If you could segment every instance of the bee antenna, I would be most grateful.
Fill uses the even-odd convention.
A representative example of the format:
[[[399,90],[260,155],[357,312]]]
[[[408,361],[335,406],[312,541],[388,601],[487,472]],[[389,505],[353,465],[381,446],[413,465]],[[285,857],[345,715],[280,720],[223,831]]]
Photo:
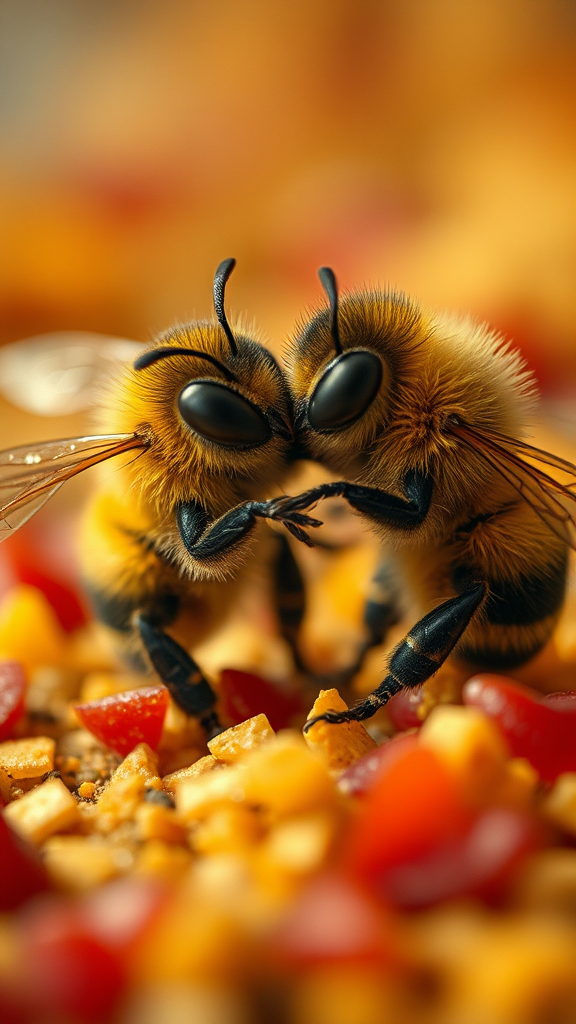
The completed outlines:
[[[228,279],[236,264],[236,260],[232,257],[221,262],[216,271],[213,284],[214,306],[217,319],[227,338],[232,355],[237,355],[237,344],[226,317],[224,306],[225,287]]]
[[[157,362],[163,359],[176,355],[182,355],[190,357],[195,357],[205,361],[218,368],[228,380],[237,381],[237,377],[222,363],[214,356],[200,350],[177,346],[167,346],[154,349],[144,353],[137,357],[133,364],[134,368],[138,371],[145,369]]]
[[[329,300],[331,315],[331,322],[330,327],[336,351],[339,356],[342,352],[342,347],[339,334],[338,315],[338,289],[335,275],[333,271],[330,267],[321,267],[318,272],[318,276]]]

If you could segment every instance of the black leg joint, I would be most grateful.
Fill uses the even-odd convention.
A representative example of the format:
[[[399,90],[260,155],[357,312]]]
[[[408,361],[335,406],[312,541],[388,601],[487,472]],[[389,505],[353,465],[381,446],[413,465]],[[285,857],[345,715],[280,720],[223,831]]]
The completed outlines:
[[[448,600],[421,619],[412,629],[392,654],[389,665],[389,673],[377,689],[356,707],[344,712],[328,712],[306,723],[305,731],[320,720],[336,723],[351,721],[360,721],[370,717],[388,702],[391,697],[407,686],[412,688],[422,684],[436,672],[458,642],[476,611],[484,599],[488,589],[486,583],[477,583],[464,593]]]
[[[139,614],[137,622],[141,638],[154,668],[176,703],[188,715],[199,717],[209,723],[211,728],[219,724],[213,710],[216,702],[216,695],[196,663],[181,646],[146,617]]]
[[[421,524],[428,514],[433,491],[433,481],[430,476],[418,470],[410,470],[404,478],[403,485],[406,497],[399,497],[376,488],[340,481],[317,486],[291,500],[291,507],[300,509],[307,508],[321,499],[337,496],[343,496],[355,510],[375,521],[401,529],[411,529]]]

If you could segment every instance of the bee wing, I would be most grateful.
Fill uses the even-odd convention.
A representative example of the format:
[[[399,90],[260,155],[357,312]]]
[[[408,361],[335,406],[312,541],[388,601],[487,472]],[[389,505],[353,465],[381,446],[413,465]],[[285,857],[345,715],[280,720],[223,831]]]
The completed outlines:
[[[576,467],[566,460],[521,441],[494,432],[480,431],[463,424],[451,426],[451,431],[472,449],[510,484],[558,537],[576,551]],[[565,475],[567,482],[561,482],[527,459],[550,466]]]
[[[147,439],[140,434],[126,434],[102,435],[43,442],[0,452],[0,541],[4,540],[14,531],[24,524],[56,491],[67,480],[95,464],[127,451],[147,447]]]
[[[0,350],[0,394],[13,404],[26,411],[38,415],[50,416],[74,413],[91,406],[94,399],[94,389],[126,362],[132,362],[145,347],[140,343],[106,335],[77,332],[56,332],[28,338],[3,346]]]

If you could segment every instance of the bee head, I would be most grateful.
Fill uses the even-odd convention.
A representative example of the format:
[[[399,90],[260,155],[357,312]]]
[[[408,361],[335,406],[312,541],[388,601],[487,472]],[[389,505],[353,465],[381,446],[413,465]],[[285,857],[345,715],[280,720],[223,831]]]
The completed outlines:
[[[295,337],[287,358],[296,413],[295,419],[299,445],[310,457],[323,462],[336,471],[348,471],[379,437],[390,418],[395,383],[401,372],[402,351],[399,339],[409,339],[416,331],[419,312],[401,295],[384,296],[365,292],[339,299],[335,276],[330,268],[324,267],[319,270],[319,277],[328,297],[329,307],[318,312]]]
[[[231,329],[224,310],[225,285],[236,262],[231,258],[220,263],[214,279],[214,301],[217,323],[196,323],[175,326],[161,336],[154,347],[137,358],[125,389],[122,424],[147,429],[152,439],[148,452],[139,461],[140,487],[157,507],[171,508],[190,499],[200,501],[210,514],[218,515],[246,497],[261,498],[270,482],[281,480],[293,441],[290,395],[284,376],[271,353],[251,336]]]

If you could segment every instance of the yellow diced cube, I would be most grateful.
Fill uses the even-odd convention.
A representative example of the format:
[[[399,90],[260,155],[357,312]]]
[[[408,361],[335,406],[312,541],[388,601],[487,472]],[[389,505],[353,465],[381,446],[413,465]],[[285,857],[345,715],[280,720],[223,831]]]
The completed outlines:
[[[143,844],[137,855],[134,867],[135,873],[157,876],[171,882],[185,872],[190,866],[192,859],[190,851],[182,846],[170,844],[158,839],[150,839]]]
[[[495,788],[493,802],[498,805],[523,810],[529,810],[532,805],[539,782],[539,774],[526,758],[511,758],[505,765],[501,781]]]
[[[569,833],[576,835],[576,773],[562,773],[556,780],[551,790],[542,805],[545,815],[558,826]]]
[[[50,779],[31,790],[18,800],[9,804],[3,812],[10,825],[26,839],[38,845],[55,833],[68,830],[79,824],[81,819],[76,801],[60,779]]]
[[[364,755],[378,746],[360,722],[346,722],[332,725],[322,720],[313,726],[303,735],[307,744],[323,761],[331,775],[336,776]],[[329,710],[342,711],[349,709],[336,688],[321,691],[307,718],[313,718]]]
[[[54,769],[54,760],[55,740],[49,737],[39,736],[16,740],[8,740],[0,743],[0,766],[14,779],[20,779],[37,778]]]
[[[157,770],[158,766],[158,760],[156,755],[146,743],[140,743],[133,749],[119,765],[111,781],[110,786],[115,781],[132,777],[136,775],[141,779],[146,788],[162,789],[162,784]]]
[[[507,746],[495,724],[475,708],[452,705],[437,705],[422,726],[419,736],[421,744],[432,750],[453,774],[466,797],[473,801],[485,799],[493,790],[494,786],[502,780],[509,753]]]
[[[164,776],[162,780],[164,789],[175,795],[177,786],[181,781],[189,779],[194,779],[210,772],[216,769],[221,769],[224,765],[217,759],[213,755],[209,754],[199,759],[185,768],[180,769]]]
[[[558,913],[562,915],[576,915],[576,849],[563,847],[553,847],[536,852],[524,862],[514,880],[514,891],[515,901],[521,905],[539,911]]]
[[[226,852],[234,852],[252,846],[261,837],[262,827],[254,811],[243,804],[230,804],[217,807],[206,819],[198,823],[191,838],[192,845],[195,851],[205,854],[212,854]]]
[[[321,967],[301,973],[294,983],[292,999],[293,1012],[290,1019],[293,1024],[389,1024],[404,1023],[407,1017],[394,1006],[390,985],[384,973],[375,966],[343,962],[337,966]]]
[[[60,665],[64,659],[66,648],[66,636],[52,608],[43,593],[36,588],[26,585],[19,585],[7,595],[0,608],[0,653],[2,657],[14,659],[22,663],[29,672],[38,667],[49,665]]]
[[[143,802],[137,807],[134,820],[139,838],[143,840],[156,839],[169,843],[187,843],[187,830],[179,821],[173,809],[151,802]]]
[[[212,771],[196,777],[183,779],[176,785],[176,806],[179,818],[183,821],[188,823],[203,818],[219,806],[231,802],[241,802],[244,797],[244,789],[245,769],[239,765],[232,765],[217,771]]]
[[[335,789],[325,766],[307,747],[301,736],[288,730],[278,734],[274,739],[245,755],[242,761],[245,771],[242,784],[247,802],[264,807],[274,815],[285,816],[303,813],[332,803],[335,795]]]
[[[317,812],[313,814],[280,821],[271,831],[261,847],[261,855],[266,858],[269,864],[287,872],[297,874],[305,874],[317,870],[325,860],[334,836],[335,828],[334,816],[326,812]]]
[[[248,751],[256,748],[273,738],[275,734],[265,714],[260,714],[247,720],[224,731],[208,742],[208,747],[212,755],[225,763],[235,763],[241,755]]]
[[[124,822],[132,820],[139,804],[143,799],[145,788],[143,781],[136,775],[117,780],[112,779],[99,798],[94,807],[94,827],[104,834],[112,831]]]
[[[116,848],[103,841],[95,841],[93,837],[75,836],[52,836],[44,845],[42,852],[44,862],[50,876],[56,884],[70,891],[77,892],[88,890],[107,881],[121,872],[121,861]]]
[[[130,820],[134,815],[136,808],[143,798],[146,789],[151,788],[162,790],[162,784],[157,772],[157,757],[146,743],[141,743],[131,751],[117,769],[96,804],[96,825],[101,832],[110,832],[124,821]]]

